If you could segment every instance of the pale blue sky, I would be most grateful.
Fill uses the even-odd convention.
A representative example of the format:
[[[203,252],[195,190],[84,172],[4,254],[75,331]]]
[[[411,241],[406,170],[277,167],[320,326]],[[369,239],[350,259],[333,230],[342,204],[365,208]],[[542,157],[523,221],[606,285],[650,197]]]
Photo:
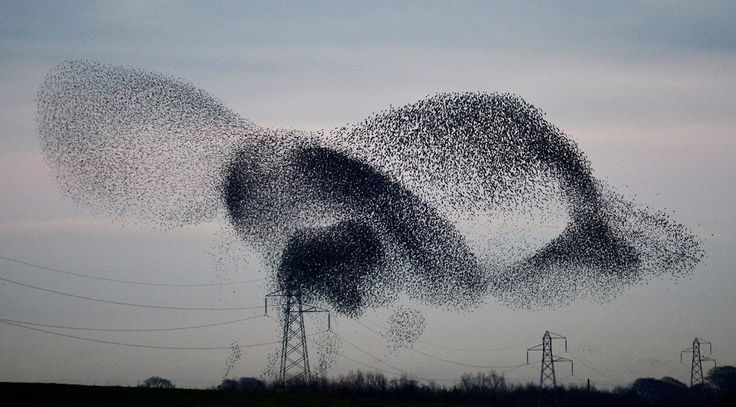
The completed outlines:
[[[706,239],[707,260],[689,277],[679,281],[655,280],[604,304],[584,300],[567,308],[533,313],[510,310],[492,301],[474,313],[458,315],[412,304],[426,314],[428,326],[422,341],[476,348],[490,348],[519,343],[518,348],[488,353],[437,353],[442,357],[467,363],[500,366],[523,363],[525,345],[547,329],[568,335],[573,352],[594,366],[576,365],[577,381],[589,377],[602,385],[643,375],[687,377],[687,368],[679,365],[679,353],[698,335],[714,342],[714,356],[724,363],[735,363],[736,281],[733,271],[736,243],[736,38],[735,2],[401,2],[128,2],[1,1],[0,12],[0,254],[72,271],[121,279],[194,282],[257,278],[263,271],[248,253],[217,266],[214,256],[240,249],[238,242],[223,242],[218,223],[165,231],[118,224],[64,201],[40,155],[34,121],[34,96],[47,70],[62,61],[81,58],[135,66],[185,78],[216,96],[241,115],[263,126],[323,129],[361,120],[376,111],[443,91],[496,91],[516,93],[548,113],[548,118],[581,145],[599,178],[606,179],[623,193],[653,207],[675,210],[675,217]],[[132,384],[156,373],[186,387],[216,384],[225,370],[226,350],[200,351],[151,350],[89,343],[4,325],[0,327],[0,380]],[[158,327],[192,325],[247,316],[241,313],[143,311],[55,296],[5,283],[0,286],[0,318],[57,324],[104,327]],[[230,306],[260,304],[265,288],[258,284],[212,288],[160,288],[123,286],[45,273],[0,260],[0,277],[88,296],[152,304]],[[276,323],[265,318],[227,327],[158,333],[62,332],[112,341],[173,346],[227,346],[233,341],[245,344],[279,339]],[[336,326],[342,335],[392,363],[425,378],[455,378],[474,369],[428,359],[408,351],[386,356],[382,341],[350,321],[337,319]],[[245,350],[233,376],[259,375],[264,366],[267,347]],[[523,367],[506,373],[511,380],[535,380],[539,367]],[[346,355],[380,367],[380,363],[343,344]],[[341,373],[357,367],[342,359],[332,372]],[[382,323],[391,309],[371,313],[369,320]],[[673,360],[677,361],[658,371],[646,372],[646,367]]]

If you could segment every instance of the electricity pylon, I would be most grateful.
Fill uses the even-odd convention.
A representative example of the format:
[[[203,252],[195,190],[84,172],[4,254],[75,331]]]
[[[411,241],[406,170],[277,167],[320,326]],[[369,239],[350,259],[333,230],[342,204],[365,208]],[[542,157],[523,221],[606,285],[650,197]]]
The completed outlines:
[[[571,363],[571,374],[574,375],[574,369],[573,360],[566,358],[553,355],[552,340],[564,340],[565,352],[567,352],[567,338],[563,336],[546,331],[542,338],[542,343],[531,348],[527,349],[527,365],[529,362],[529,352],[536,351],[542,351],[542,356],[540,378],[540,388],[538,404],[541,406],[544,400],[543,393],[552,391],[554,399],[554,404],[558,405],[556,380],[554,362],[567,362]]]
[[[268,312],[268,298],[279,297],[283,298],[283,325],[279,375],[278,379],[283,388],[287,388],[303,386],[308,387],[311,383],[311,376],[303,313],[326,312],[328,316],[328,331],[330,327],[330,316],[329,311],[309,304],[303,304],[301,290],[297,289],[296,291],[288,291],[280,290],[267,294],[264,300],[266,316]]]
[[[717,364],[716,360],[707,355],[703,355],[701,351],[701,344],[707,344],[709,348],[708,352],[709,356],[712,352],[712,342],[696,337],[693,342],[692,347],[683,350],[680,355],[681,359],[681,363],[683,363],[683,359],[682,355],[685,353],[692,353],[691,375],[690,384],[691,387],[704,384],[704,378],[702,364],[704,362],[714,362],[714,368]]]

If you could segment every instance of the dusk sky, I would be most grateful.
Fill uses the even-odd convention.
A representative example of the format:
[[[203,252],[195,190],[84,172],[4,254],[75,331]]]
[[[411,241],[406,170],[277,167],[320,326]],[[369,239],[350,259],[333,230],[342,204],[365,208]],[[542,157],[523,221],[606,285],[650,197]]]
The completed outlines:
[[[419,377],[450,383],[464,373],[495,368],[513,382],[538,381],[539,363],[526,366],[526,349],[540,342],[545,329],[567,336],[575,370],[563,383],[593,382],[606,388],[646,376],[671,376],[689,383],[689,363],[680,364],[680,354],[697,336],[711,341],[718,365],[736,364],[736,95],[736,3],[732,1],[686,2],[330,2],[0,1],[0,323],[0,341],[0,381],[133,385],[152,375],[164,376],[180,387],[216,386],[227,371],[231,343],[239,344],[243,353],[228,376],[260,376],[279,345],[247,346],[280,340],[279,323],[262,315],[262,309],[215,311],[151,309],[90,301],[79,297],[178,307],[260,307],[267,290],[263,263],[229,232],[224,217],[194,225],[168,229],[107,217],[65,199],[42,155],[36,127],[36,94],[48,70],[65,61],[82,59],[129,66],[182,78],[207,91],[241,116],[265,127],[322,130],[358,122],[379,111],[443,92],[473,91],[514,93],[545,112],[547,119],[574,140],[590,161],[595,176],[641,204],[666,211],[701,239],[707,257],[687,277],[653,279],[607,300],[583,299],[563,308],[534,311],[514,310],[492,299],[471,312],[444,311],[409,299],[368,312],[363,319],[334,318],[333,329],[348,340],[330,373],[335,376],[361,367],[354,360],[390,371],[383,361]],[[414,348],[388,352],[386,340],[365,327],[379,331],[399,305],[422,311],[428,326]],[[83,275],[138,282],[216,285],[197,287],[136,285],[77,276],[31,267],[17,260]],[[252,317],[249,321],[196,329],[142,332],[73,330],[67,327],[106,329],[154,329],[197,326]],[[311,333],[326,328],[317,315],[307,319]],[[130,345],[218,349],[158,349]],[[558,379],[569,375],[569,366],[559,365]]]

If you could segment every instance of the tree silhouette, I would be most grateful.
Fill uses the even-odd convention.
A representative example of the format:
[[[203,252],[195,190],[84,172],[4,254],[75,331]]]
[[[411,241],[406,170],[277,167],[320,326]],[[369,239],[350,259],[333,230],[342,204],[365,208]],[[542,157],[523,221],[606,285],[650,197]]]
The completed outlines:
[[[710,370],[707,376],[706,380],[714,389],[719,395],[723,396],[736,397],[736,367],[732,366],[719,366],[721,367],[716,367]]]
[[[151,388],[161,388],[170,389],[175,388],[174,384],[168,379],[156,376],[152,376],[147,379],[142,383],[140,387]]]

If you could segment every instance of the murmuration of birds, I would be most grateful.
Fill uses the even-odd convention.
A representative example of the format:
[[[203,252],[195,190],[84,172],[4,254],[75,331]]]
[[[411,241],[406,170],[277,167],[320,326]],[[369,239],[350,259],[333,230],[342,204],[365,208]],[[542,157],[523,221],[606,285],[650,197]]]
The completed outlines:
[[[513,307],[534,309],[564,305],[581,298],[605,299],[630,286],[663,277],[688,275],[704,257],[701,240],[666,212],[654,210],[623,196],[594,176],[589,162],[574,141],[545,119],[543,112],[516,95],[491,93],[445,93],[376,113],[357,123],[322,132],[268,129],[242,118],[218,100],[183,80],[131,67],[72,60],[51,69],[37,95],[37,119],[41,148],[65,195],[91,210],[118,218],[172,227],[221,218],[242,242],[263,257],[273,286],[303,295],[305,301],[323,303],[344,316],[359,317],[366,309],[388,306],[405,297],[447,310],[470,310],[492,298]],[[535,221],[554,232],[540,242]],[[504,236],[497,236],[494,225],[503,225]]]
[[[316,335],[315,342],[317,346],[316,349],[316,364],[315,368],[311,373],[317,377],[326,377],[331,367],[335,365],[339,356],[342,355],[342,342],[329,331],[324,331]]]
[[[387,338],[387,343],[386,350],[388,354],[396,354],[403,348],[412,347],[415,342],[423,333],[426,326],[426,318],[417,310],[408,308],[404,306],[399,306],[386,322],[384,337]]]

